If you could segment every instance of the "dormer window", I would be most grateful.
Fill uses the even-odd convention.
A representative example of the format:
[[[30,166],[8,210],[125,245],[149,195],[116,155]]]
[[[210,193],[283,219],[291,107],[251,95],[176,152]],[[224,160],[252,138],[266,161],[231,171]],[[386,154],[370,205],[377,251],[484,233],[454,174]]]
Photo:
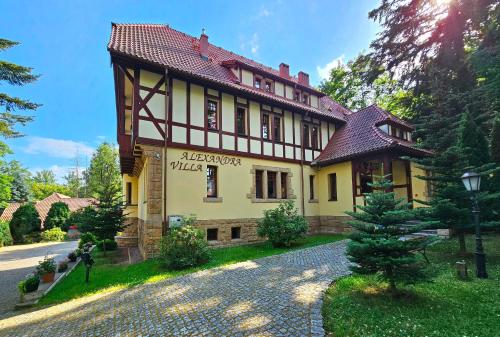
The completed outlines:
[[[309,96],[307,94],[303,94],[302,97],[302,102],[307,105],[309,105]]]
[[[262,79],[259,77],[255,77],[254,82],[254,87],[257,89],[261,89],[261,83]]]
[[[300,102],[300,91],[296,90],[294,92],[293,100],[299,102]]]
[[[272,90],[272,82],[270,81],[265,81],[265,90],[266,92],[270,92],[271,94]]]

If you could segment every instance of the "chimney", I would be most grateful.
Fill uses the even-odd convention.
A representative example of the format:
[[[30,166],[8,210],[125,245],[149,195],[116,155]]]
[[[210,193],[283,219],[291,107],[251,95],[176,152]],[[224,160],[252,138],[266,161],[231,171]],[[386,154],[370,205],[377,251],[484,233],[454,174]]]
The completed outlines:
[[[298,83],[305,86],[309,86],[309,75],[307,73],[300,71],[298,74]]]
[[[289,78],[290,77],[289,72],[289,65],[285,64],[286,63],[281,63],[279,66],[279,72],[281,77]]]
[[[205,33],[205,29],[202,29],[202,32],[200,38],[200,54],[203,59],[208,60],[208,37]]]

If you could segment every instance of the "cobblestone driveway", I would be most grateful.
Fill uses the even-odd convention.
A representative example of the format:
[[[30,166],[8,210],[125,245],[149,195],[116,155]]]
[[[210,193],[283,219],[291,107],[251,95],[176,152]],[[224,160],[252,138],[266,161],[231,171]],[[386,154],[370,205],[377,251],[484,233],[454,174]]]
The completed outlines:
[[[176,278],[112,293],[91,296],[30,313],[16,316],[0,321],[0,336],[232,336],[322,336],[321,303],[322,294],[332,280],[348,273],[348,263],[344,255],[345,241],[330,244],[199,272]]]

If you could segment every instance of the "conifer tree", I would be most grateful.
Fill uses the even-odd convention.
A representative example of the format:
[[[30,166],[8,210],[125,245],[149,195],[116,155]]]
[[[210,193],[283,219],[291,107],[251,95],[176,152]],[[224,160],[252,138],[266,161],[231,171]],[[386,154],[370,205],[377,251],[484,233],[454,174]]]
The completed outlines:
[[[351,236],[351,240],[348,245],[347,252],[349,260],[355,263],[351,268],[353,272],[361,274],[378,274],[381,279],[389,283],[389,290],[394,293],[398,283],[409,284],[424,280],[428,278],[422,256],[415,252],[429,243],[431,239],[427,237],[417,237],[410,240],[408,236],[432,224],[423,222],[418,225],[407,226],[407,221],[415,219],[417,215],[410,209],[410,205],[401,198],[397,198],[392,190],[393,184],[384,177],[371,184],[373,192],[365,194],[366,206],[356,206],[362,212],[345,212],[355,219],[348,223],[357,230]]]

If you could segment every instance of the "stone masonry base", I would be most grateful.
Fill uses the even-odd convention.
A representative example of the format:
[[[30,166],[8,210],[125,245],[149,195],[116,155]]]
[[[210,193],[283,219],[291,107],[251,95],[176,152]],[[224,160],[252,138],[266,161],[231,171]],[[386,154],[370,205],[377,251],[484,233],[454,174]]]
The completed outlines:
[[[227,246],[256,243],[266,240],[257,236],[257,218],[241,218],[239,219],[222,219],[198,220],[194,226],[204,231],[206,239],[210,232],[211,238],[208,242],[210,246]],[[152,258],[157,254],[158,250],[159,241],[161,237],[161,221],[157,224],[150,223],[146,225],[145,221],[138,219],[137,224],[138,240],[137,240],[141,254],[145,258]],[[346,216],[315,216],[306,218],[309,224],[309,229],[308,234],[323,234],[342,233],[351,231],[351,229],[345,222],[350,218]],[[133,242],[124,238],[123,245]],[[234,233],[239,231],[239,237],[233,238]]]

